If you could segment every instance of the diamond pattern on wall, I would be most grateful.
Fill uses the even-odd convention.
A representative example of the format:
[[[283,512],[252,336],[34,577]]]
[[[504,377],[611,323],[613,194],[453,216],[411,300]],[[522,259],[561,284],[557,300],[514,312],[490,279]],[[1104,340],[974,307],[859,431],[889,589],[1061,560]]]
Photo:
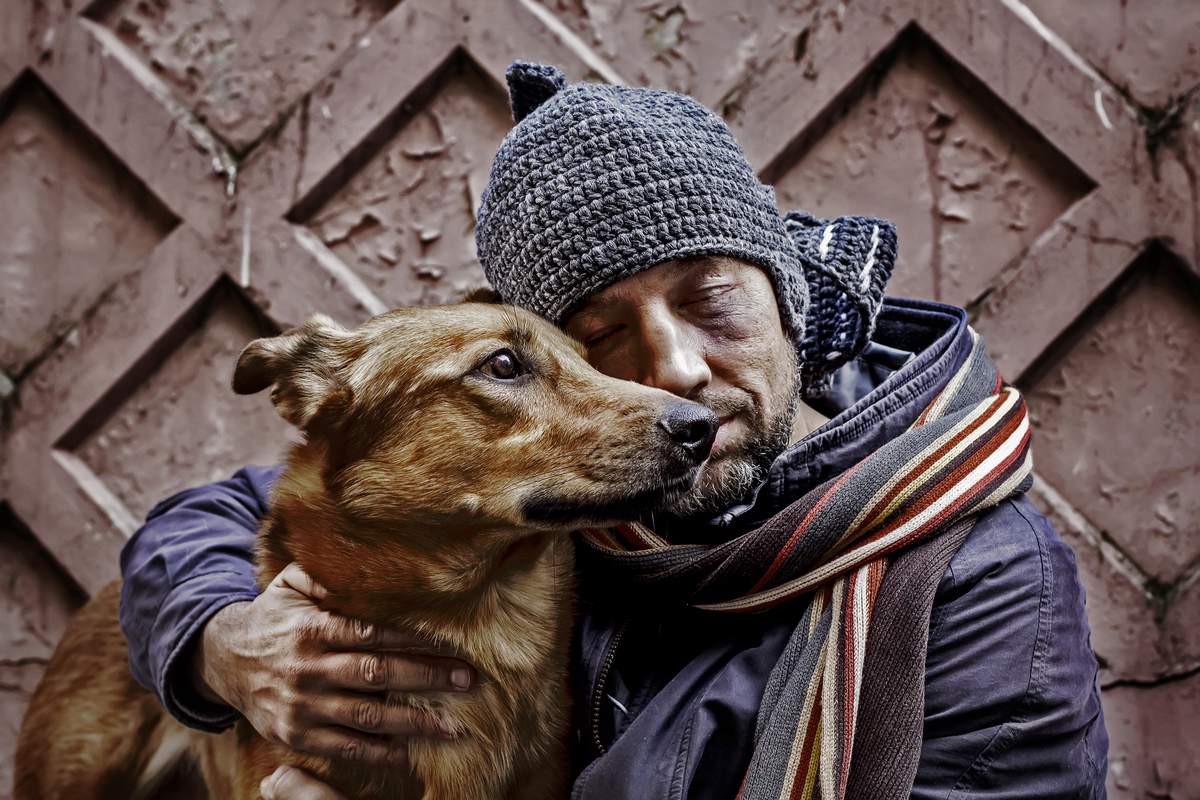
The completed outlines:
[[[1074,551],[1082,585],[1085,590],[1092,644],[1099,663],[1102,684],[1117,680],[1153,681],[1171,670],[1160,642],[1160,629],[1156,621],[1161,605],[1143,588],[1140,574],[1128,574],[1123,564],[1115,564],[1111,552],[1107,555],[1081,529],[1077,519],[1066,518],[1073,511],[1055,506],[1065,501],[1049,502],[1045,492],[1055,490],[1046,486],[1043,476],[1039,475],[1032,496],[1033,503],[1049,517],[1055,529]],[[1035,467],[1039,461],[1039,439],[1034,446]]]
[[[64,575],[25,529],[17,521],[7,506],[0,504],[0,655],[0,792],[7,793],[12,785],[13,755],[24,710],[71,615],[85,600],[78,588]]]
[[[1200,674],[1166,683],[1151,690],[1136,686],[1121,686],[1108,689],[1103,696],[1105,719],[1110,738],[1109,757],[1109,796],[1152,800],[1196,797],[1194,790],[1197,766],[1200,762],[1200,742],[1195,735],[1195,711],[1200,705]]]
[[[264,326],[323,309],[349,321],[379,303],[440,302],[483,280],[472,247],[472,218],[493,152],[510,124],[500,77],[511,58],[538,57],[595,80],[614,71],[626,82],[689,92],[723,116],[787,205],[826,214],[879,212],[900,224],[901,262],[891,291],[969,304],[991,348],[1029,392],[1037,427],[1034,457],[1040,481],[1033,494],[1077,553],[1111,735],[1109,797],[1200,797],[1194,711],[1200,691],[1200,568],[1195,357],[1200,301],[1194,277],[1200,264],[1200,43],[1196,0],[906,2],[646,0],[15,0],[0,20],[0,577],[10,588],[0,630],[0,796],[5,793],[16,717],[75,598],[62,597],[66,571],[92,592],[115,573],[119,544],[150,505],[181,488],[225,476],[246,462],[276,462],[292,430],[275,415],[266,394],[240,399],[227,388],[234,357]],[[7,502],[62,568],[40,566],[4,516]],[[210,174],[210,161],[233,153],[238,179]],[[248,288],[212,282],[223,269]]]
[[[888,292],[895,295],[933,298],[964,306],[977,299],[1005,265],[1021,254],[1056,217],[1091,188],[1089,180],[964,70],[950,60],[915,27],[904,34],[896,48],[881,59],[835,120],[775,182],[781,207],[806,209],[818,215],[867,214],[885,217],[897,224],[900,242],[899,262]]]
[[[197,310],[189,331],[180,331],[175,349],[135,383],[136,389],[105,419],[73,447],[74,454],[97,475],[138,521],[154,504],[181,489],[229,477],[236,470],[245,464],[274,464],[282,459],[287,442],[296,436],[292,428],[275,414],[267,392],[249,396],[235,395],[230,383],[238,354],[252,339],[274,334],[257,320],[238,291],[223,280]]]
[[[1100,530],[1118,543],[1133,561],[1163,584],[1170,584],[1200,556],[1200,416],[1200,376],[1196,369],[1196,344],[1200,339],[1200,290],[1178,262],[1157,246],[1136,260],[1119,289],[1060,343],[1059,355],[1037,371],[1027,393],[1034,428],[1034,456],[1037,469]]]
[[[1162,107],[1200,82],[1200,3],[1191,2],[1130,4],[1128,0],[1092,0],[1085,7],[1059,0],[1023,0],[1045,22],[1114,82],[1126,89],[1141,103]]]
[[[0,101],[0,266],[0,370],[16,375],[61,335],[121,276],[131,273],[146,254],[178,223],[169,210],[85,128],[32,73],[25,73]]]
[[[837,16],[835,8],[816,8],[816,4],[759,0],[732,4],[726,0],[695,0],[685,3],[674,0],[656,0],[634,3],[587,0],[538,0],[553,11],[631,85],[646,85],[690,94],[728,117],[737,115],[738,98],[748,82],[762,75],[767,52],[784,50],[789,62],[804,61],[805,45],[813,29],[825,19]],[[799,69],[812,69],[807,61]]]
[[[485,283],[474,249],[474,213],[491,167],[491,157],[512,122],[503,93],[463,54],[457,54],[426,96],[400,119],[394,133],[349,180],[302,222],[308,227],[385,302],[395,305],[448,302],[465,290]]]
[[[252,145],[273,122],[332,68],[346,49],[363,44],[364,33],[399,0],[102,0],[88,13],[110,28],[182,97],[199,118],[239,152]]]

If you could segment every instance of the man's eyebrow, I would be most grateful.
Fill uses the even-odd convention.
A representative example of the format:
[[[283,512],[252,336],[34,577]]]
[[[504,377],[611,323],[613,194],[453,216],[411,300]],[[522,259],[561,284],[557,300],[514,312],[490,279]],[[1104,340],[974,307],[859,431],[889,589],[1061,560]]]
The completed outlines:
[[[572,316],[575,318],[584,318],[592,316],[610,308],[620,303],[619,297],[612,295],[595,295],[587,300],[584,304],[578,307]]]
[[[720,255],[702,254],[677,260],[669,264],[669,269],[677,275],[689,273],[697,269],[701,269],[709,273],[721,272],[726,266],[728,257]],[[614,295],[595,295],[589,299],[573,313],[573,318],[587,318],[598,314],[622,302],[621,297]]]

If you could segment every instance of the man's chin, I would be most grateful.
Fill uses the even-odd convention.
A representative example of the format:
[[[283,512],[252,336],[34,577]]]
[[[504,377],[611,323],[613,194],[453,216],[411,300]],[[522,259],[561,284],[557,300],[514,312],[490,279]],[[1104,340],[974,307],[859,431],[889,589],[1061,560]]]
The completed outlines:
[[[666,500],[660,509],[679,517],[688,517],[717,514],[748,496],[761,479],[763,471],[745,459],[717,455],[704,464],[691,490]]]

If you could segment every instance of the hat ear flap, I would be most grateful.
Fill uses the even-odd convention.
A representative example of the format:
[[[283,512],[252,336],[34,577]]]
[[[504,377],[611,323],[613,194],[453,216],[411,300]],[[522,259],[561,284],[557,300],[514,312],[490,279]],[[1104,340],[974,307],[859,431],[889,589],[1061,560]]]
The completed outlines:
[[[799,354],[803,383],[808,394],[818,394],[825,388],[832,373],[859,354],[869,343],[883,301],[884,289],[894,269],[898,243],[895,227],[885,220],[865,217],[841,217],[831,220],[822,220],[802,212],[791,212],[784,217],[787,229],[800,254],[800,260],[809,289],[810,304]]]
[[[526,62],[513,62],[506,71],[506,77],[509,90],[511,107],[514,121],[519,123],[530,113],[567,85],[565,74],[557,67]]]

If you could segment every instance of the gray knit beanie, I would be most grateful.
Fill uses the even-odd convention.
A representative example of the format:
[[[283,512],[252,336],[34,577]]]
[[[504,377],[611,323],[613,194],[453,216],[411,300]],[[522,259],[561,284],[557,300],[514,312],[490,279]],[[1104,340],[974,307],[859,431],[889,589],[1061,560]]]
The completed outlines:
[[[503,300],[560,323],[593,293],[662,262],[698,255],[728,255],[759,265],[773,281],[783,323],[795,342],[809,386],[855,353],[831,350],[831,340],[867,342],[895,254],[895,232],[887,222],[851,217],[827,223],[805,215],[792,215],[786,225],[778,210],[773,190],[760,182],[725,123],[693,98],[669,92],[592,83],[568,84],[560,69],[516,61],[506,72],[515,125],[498,149],[478,213],[475,242],[485,275]],[[822,320],[811,319],[809,273],[821,283]]]

